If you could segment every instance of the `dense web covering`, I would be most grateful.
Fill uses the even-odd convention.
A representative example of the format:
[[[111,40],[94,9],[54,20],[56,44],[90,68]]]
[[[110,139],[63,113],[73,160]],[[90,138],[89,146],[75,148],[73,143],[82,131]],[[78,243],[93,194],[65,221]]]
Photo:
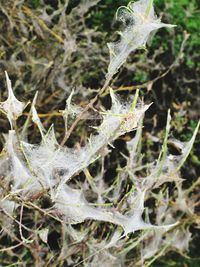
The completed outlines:
[[[112,43],[108,43],[110,54],[110,63],[108,67],[108,72],[107,77],[112,77],[125,62],[129,54],[134,51],[145,47],[148,40],[152,32],[153,32],[163,27],[174,27],[174,25],[162,23],[159,18],[155,15],[153,4],[152,5],[152,1],[146,0],[139,0],[141,1],[132,2],[126,7],[120,7],[116,15],[116,19],[124,23],[124,30],[120,34],[120,40],[116,42]]]
[[[36,93],[30,106],[29,112],[23,126],[18,127],[18,119],[23,113],[26,105],[15,97],[8,74],[6,73],[8,96],[7,100],[0,103],[0,107],[10,124],[10,130],[4,136],[4,146],[0,155],[0,210],[2,215],[0,221],[2,238],[6,235],[20,246],[29,247],[31,252],[35,245],[37,253],[43,245],[48,245],[52,224],[55,229],[59,223],[62,234],[62,247],[57,258],[60,267],[65,260],[71,266],[80,266],[83,260],[87,266],[94,267],[100,266],[115,267],[129,266],[127,262],[130,253],[139,246],[140,254],[130,266],[149,266],[150,262],[145,262],[153,257],[157,258],[161,253],[171,249],[183,253],[189,249],[189,243],[192,237],[188,221],[184,225],[182,221],[189,216],[198,222],[195,216],[195,208],[198,202],[198,194],[192,194],[195,184],[188,189],[183,186],[183,181],[180,170],[190,153],[199,129],[199,122],[188,141],[183,142],[171,137],[171,116],[168,110],[166,129],[158,157],[152,158],[151,162],[145,162],[141,148],[143,125],[143,119],[151,104],[144,104],[138,89],[133,97],[122,100],[112,88],[106,87],[110,101],[110,105],[107,109],[101,106],[100,100],[96,108],[91,107],[92,111],[100,118],[95,125],[90,124],[89,134],[85,136],[70,147],[58,141],[56,128],[53,124],[49,127],[42,120],[37,107],[38,93]],[[108,44],[110,52],[110,63],[108,69],[106,84],[110,82],[112,77],[124,63],[130,53],[145,46],[151,34],[156,30],[162,27],[173,27],[173,25],[162,23],[155,14],[152,0],[140,0],[118,9],[116,18],[124,23],[124,31],[120,32],[121,38],[118,42]],[[62,129],[66,135],[77,118],[85,109],[73,103],[75,90],[66,89],[64,77],[65,73],[61,71],[58,77],[58,84],[68,92],[68,96],[64,110],[51,112],[58,113],[62,120]],[[66,29],[62,32],[67,37],[63,40],[56,35],[66,50],[63,59],[63,65],[78,48],[73,37]],[[114,151],[123,158],[123,164],[115,163],[114,178],[106,179],[106,172],[112,163],[110,154]],[[60,19],[64,20],[68,2],[49,16],[45,9],[40,17],[50,24],[56,15],[61,14]],[[97,0],[90,1],[83,0],[80,5],[80,10],[74,9],[75,17],[83,17],[89,8],[101,1]],[[125,154],[115,148],[115,141],[123,138]],[[179,152],[176,156],[170,151],[168,145],[169,140],[174,147],[179,147]],[[34,128],[38,134],[37,138],[29,140],[30,135],[29,126]],[[31,230],[24,214],[30,215],[28,219],[38,221]],[[33,20],[34,26],[41,35],[40,23]],[[43,251],[38,253],[42,263]],[[17,236],[13,229],[17,223]],[[89,95],[82,89],[82,95]],[[60,71],[58,67],[55,77]],[[24,233],[30,233],[25,237]]]

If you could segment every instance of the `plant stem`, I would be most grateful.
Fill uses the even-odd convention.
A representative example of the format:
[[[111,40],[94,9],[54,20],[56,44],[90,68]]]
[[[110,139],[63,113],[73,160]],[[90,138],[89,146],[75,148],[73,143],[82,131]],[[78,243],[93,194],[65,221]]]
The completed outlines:
[[[150,0],[148,5],[147,8],[145,15],[146,19],[149,15],[150,11],[153,4],[153,0]]]
[[[139,95],[139,89],[136,89],[136,93],[134,97],[133,101],[131,105],[130,112],[133,112],[134,108],[135,109]]]

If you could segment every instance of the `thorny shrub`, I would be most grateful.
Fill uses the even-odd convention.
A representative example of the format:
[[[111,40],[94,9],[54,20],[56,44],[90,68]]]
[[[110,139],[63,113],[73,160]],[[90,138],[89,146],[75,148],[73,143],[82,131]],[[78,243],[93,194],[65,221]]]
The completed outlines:
[[[170,137],[170,110],[168,114],[165,137],[158,159],[146,164],[141,153],[141,138],[143,126],[143,118],[150,105],[145,105],[137,90],[133,98],[125,101],[119,98],[109,85],[114,76],[125,62],[130,53],[145,47],[149,39],[156,30],[163,27],[171,28],[175,26],[163,23],[155,14],[152,0],[140,0],[119,8],[116,15],[117,19],[123,22],[124,29],[120,34],[119,41],[108,44],[110,55],[110,62],[103,87],[85,108],[73,104],[74,90],[68,96],[65,109],[60,112],[64,120],[63,126],[65,133],[62,140],[58,143],[53,124],[47,131],[36,109],[36,102],[40,96],[36,93],[32,103],[23,103],[16,98],[13,92],[10,80],[6,71],[6,79],[8,91],[8,97],[6,101],[0,103],[0,109],[7,116],[11,130],[4,134],[5,144],[0,156],[0,176],[1,241],[2,246],[0,259],[3,264],[9,264],[18,259],[18,266],[43,266],[50,263],[56,266],[150,266],[154,260],[172,249],[182,254],[188,250],[191,238],[190,225],[199,222],[198,216],[194,214],[198,198],[194,188],[199,184],[199,179],[187,189],[183,189],[180,169],[183,165],[190,152],[199,128],[198,124],[190,141],[184,143]],[[101,122],[95,125],[87,138],[71,147],[65,145],[77,125],[92,109],[95,117]],[[126,154],[122,154],[125,164],[116,166],[113,174],[107,174],[109,153],[115,149],[113,142],[122,136],[130,136],[126,141]],[[76,48],[76,42],[67,30],[63,31],[64,39],[48,28],[52,36],[60,41],[67,52],[54,73],[55,77],[60,72],[65,73],[63,67]],[[36,21],[34,16],[28,8],[22,5],[19,15],[23,17],[28,13],[37,32],[43,37],[41,27],[46,27],[42,19],[48,19],[47,23],[57,15],[61,20],[65,18],[68,2],[57,13],[49,17],[44,11],[41,18]],[[99,95],[105,94],[109,90],[111,101],[111,106],[108,110],[101,107],[93,107]],[[37,125],[41,138],[41,142],[36,144],[29,143],[31,125]],[[168,149],[168,141],[180,150],[179,155],[171,155]],[[80,12],[87,12],[89,7],[99,1],[85,1]],[[43,61],[41,75],[51,67]],[[13,62],[8,62],[16,68],[19,63],[13,54]],[[59,75],[59,84],[65,87],[64,78]],[[24,123],[20,123],[20,117],[26,113],[27,117]],[[109,175],[115,176],[108,181],[104,178]],[[25,25],[21,24],[25,35],[27,30]],[[56,258],[51,249],[56,251]],[[134,131],[134,135],[126,134]],[[89,38],[89,32],[84,35]],[[27,114],[27,108],[31,107]],[[29,52],[25,52],[27,57]]]

